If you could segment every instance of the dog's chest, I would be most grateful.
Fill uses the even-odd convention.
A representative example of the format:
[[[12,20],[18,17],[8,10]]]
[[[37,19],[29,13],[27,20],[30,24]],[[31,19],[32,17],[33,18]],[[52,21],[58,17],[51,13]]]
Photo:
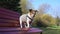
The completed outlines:
[[[22,21],[27,22],[25,21],[29,20],[30,22],[33,16],[33,15],[30,16],[29,14],[25,14],[20,17]],[[31,19],[30,19],[26,16],[29,16]],[[28,18],[28,19],[27,19],[27,18]]]

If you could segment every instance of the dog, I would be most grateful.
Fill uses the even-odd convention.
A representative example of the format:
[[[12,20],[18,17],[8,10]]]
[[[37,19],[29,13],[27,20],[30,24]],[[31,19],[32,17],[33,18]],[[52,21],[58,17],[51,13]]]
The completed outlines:
[[[20,27],[23,28],[30,28],[30,24],[31,24],[35,16],[36,12],[35,10],[29,9],[29,13],[21,15],[19,19],[20,23]]]

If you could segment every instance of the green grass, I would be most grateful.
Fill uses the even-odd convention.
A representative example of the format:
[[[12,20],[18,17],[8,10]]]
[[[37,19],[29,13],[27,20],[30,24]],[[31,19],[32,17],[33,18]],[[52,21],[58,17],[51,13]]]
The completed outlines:
[[[44,30],[43,34],[60,34],[60,30]]]
[[[53,29],[60,29],[60,26],[54,26],[50,27],[48,27],[46,28]]]
[[[43,30],[43,34],[60,34],[60,29],[52,29],[41,27],[39,28]]]

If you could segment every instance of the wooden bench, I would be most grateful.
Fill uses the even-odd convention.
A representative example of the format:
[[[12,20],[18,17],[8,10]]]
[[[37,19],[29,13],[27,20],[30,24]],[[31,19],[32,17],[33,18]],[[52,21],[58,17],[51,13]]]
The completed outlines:
[[[0,33],[2,34],[8,34],[6,33],[11,34],[38,34],[36,33],[42,34],[42,30],[37,28],[30,28],[29,30],[25,31],[26,30],[22,30],[19,28],[0,28]],[[2,32],[3,32],[4,33],[2,33]]]
[[[27,31],[25,30],[21,30],[19,24],[19,20],[20,14],[14,11],[8,10],[9,9],[0,8],[0,34],[37,34],[38,33],[42,34],[42,30],[37,28],[31,28]]]
[[[14,11],[8,10],[9,9],[0,8],[0,27],[14,27],[19,26],[19,20],[20,14]]]

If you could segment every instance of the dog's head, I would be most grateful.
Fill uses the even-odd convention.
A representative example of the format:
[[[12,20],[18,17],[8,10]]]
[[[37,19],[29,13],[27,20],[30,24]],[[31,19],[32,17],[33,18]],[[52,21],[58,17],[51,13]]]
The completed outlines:
[[[33,14],[36,14],[37,10],[29,9],[29,12]]]

